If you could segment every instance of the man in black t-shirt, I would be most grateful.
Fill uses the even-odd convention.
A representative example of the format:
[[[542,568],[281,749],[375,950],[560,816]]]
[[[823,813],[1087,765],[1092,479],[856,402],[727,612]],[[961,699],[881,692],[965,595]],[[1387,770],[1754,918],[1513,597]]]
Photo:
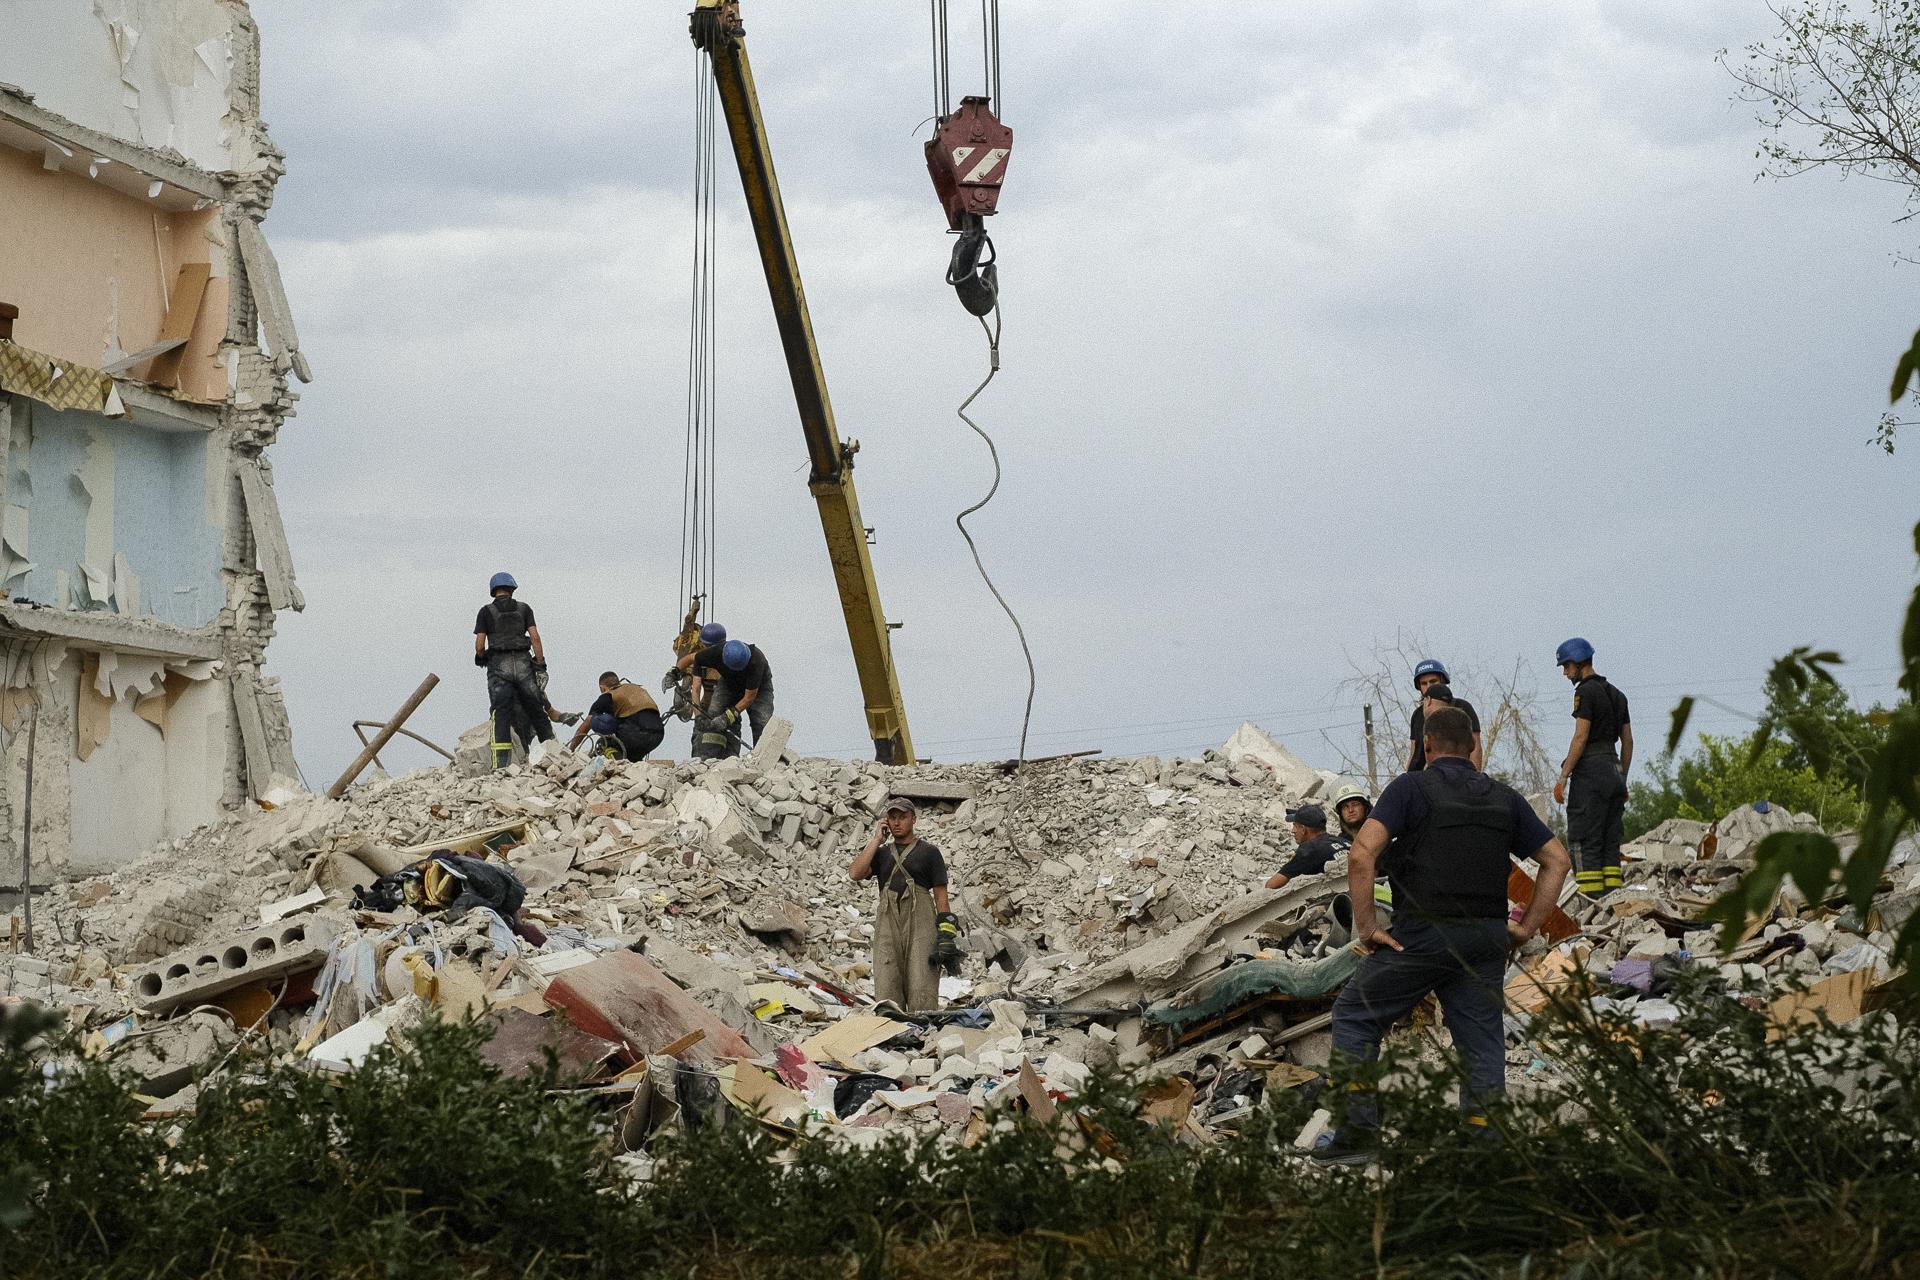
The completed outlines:
[[[589,730],[611,736],[619,743],[623,757],[630,761],[643,759],[659,746],[664,737],[664,727],[656,701],[644,687],[624,681],[614,672],[608,670],[598,679],[600,693],[572,738],[568,748],[576,748]]]
[[[495,573],[490,582],[491,601],[479,610],[475,624],[475,664],[486,669],[489,701],[493,716],[492,762],[497,769],[512,764],[513,730],[517,722],[527,726],[536,740],[551,741],[554,737],[546,699],[536,679],[545,669],[544,650],[531,607],[513,598],[518,585],[509,573]]]
[[[1281,888],[1296,876],[1321,874],[1334,859],[1347,852],[1348,843],[1345,837],[1327,835],[1327,819],[1324,811],[1319,805],[1304,805],[1289,815],[1296,849],[1286,864],[1266,882],[1266,889]]]
[[[891,1001],[909,1013],[940,1008],[938,987],[939,965],[958,966],[957,921],[950,911],[947,868],[939,848],[914,836],[918,807],[909,799],[897,796],[888,802],[885,815],[848,869],[851,880],[876,879],[880,888],[872,948],[872,973],[876,1001]]]
[[[695,676],[692,695],[697,717],[704,710],[722,717],[730,727],[745,716],[752,728],[752,740],[756,744],[774,712],[774,691],[769,662],[757,646],[735,639],[729,639],[722,644],[710,646],[682,656],[676,663],[678,669],[692,672]],[[717,692],[704,688],[701,673],[709,670],[720,673]]]
[[[1563,673],[1575,686],[1572,714],[1577,724],[1553,792],[1556,801],[1566,804],[1569,842],[1576,865],[1576,884],[1581,892],[1592,895],[1623,887],[1621,856],[1624,809],[1628,798],[1627,777],[1634,748],[1627,696],[1593,669],[1593,647],[1585,639],[1573,638],[1562,644],[1555,655]]]
[[[1416,668],[1415,685],[1420,697],[1410,720],[1411,747],[1406,772],[1415,772],[1425,767],[1424,732],[1425,719],[1431,706],[1449,705],[1459,708],[1468,716],[1472,731],[1472,747],[1469,758],[1475,769],[1484,767],[1481,740],[1481,724],[1473,705],[1465,699],[1454,696],[1448,684],[1446,670],[1435,660],[1427,659]]]

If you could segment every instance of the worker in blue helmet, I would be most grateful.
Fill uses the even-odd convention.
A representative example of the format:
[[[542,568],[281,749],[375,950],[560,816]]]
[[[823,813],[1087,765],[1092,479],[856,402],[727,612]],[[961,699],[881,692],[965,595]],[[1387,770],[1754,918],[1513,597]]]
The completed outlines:
[[[495,769],[511,765],[515,724],[526,727],[538,741],[552,741],[555,735],[549,718],[547,699],[538,682],[546,667],[543,646],[531,607],[515,599],[517,583],[510,573],[495,573],[488,584],[492,599],[480,609],[475,622],[475,664],[486,669],[489,701],[493,720],[492,760]]]
[[[736,732],[742,718],[752,727],[752,739],[756,744],[774,712],[774,691],[770,667],[759,646],[732,638],[682,656],[675,665],[694,674],[693,704],[696,709],[696,741],[701,731],[698,721],[703,717],[716,718]],[[718,673],[710,689],[703,677],[704,671]]]
[[[1428,658],[1419,661],[1414,670],[1414,682],[1417,698],[1410,720],[1411,746],[1405,772],[1417,772],[1426,766],[1424,725],[1428,711],[1439,705],[1449,705],[1462,710],[1467,716],[1471,725],[1472,741],[1469,759],[1475,769],[1484,768],[1481,727],[1477,712],[1468,700],[1452,695],[1447,670],[1439,660]]]
[[[1634,749],[1627,696],[1593,668],[1594,648],[1586,639],[1575,637],[1560,644],[1555,657],[1563,674],[1575,685],[1573,700],[1574,733],[1554,789],[1554,799],[1566,805],[1569,849],[1574,859],[1576,885],[1582,893],[1593,895],[1622,887],[1621,852],[1624,810],[1628,796],[1627,778]]]

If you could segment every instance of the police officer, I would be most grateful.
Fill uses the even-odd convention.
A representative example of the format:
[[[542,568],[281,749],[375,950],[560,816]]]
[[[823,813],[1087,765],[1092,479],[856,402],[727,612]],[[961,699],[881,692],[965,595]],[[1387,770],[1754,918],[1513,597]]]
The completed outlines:
[[[590,707],[587,720],[579,726],[568,746],[576,749],[589,730],[614,739],[619,744],[623,758],[630,761],[642,760],[660,745],[664,737],[664,726],[655,698],[641,686],[622,680],[615,672],[607,671],[599,677],[600,695]]]
[[[1415,665],[1414,682],[1418,699],[1410,720],[1410,752],[1405,771],[1412,772],[1422,769],[1426,762],[1423,727],[1429,704],[1435,699],[1463,710],[1470,720],[1472,732],[1471,762],[1476,769],[1484,766],[1481,742],[1481,724],[1476,710],[1468,700],[1455,697],[1450,690],[1448,672],[1439,660],[1428,658]]]
[[[475,622],[475,665],[486,668],[489,700],[493,716],[493,767],[504,768],[512,761],[512,732],[517,718],[530,728],[535,739],[551,742],[555,735],[548,715],[546,698],[536,679],[545,669],[544,649],[531,608],[513,598],[518,585],[512,575],[504,572],[493,574],[489,585],[491,601],[480,609]]]
[[[1572,714],[1577,723],[1553,793],[1556,801],[1566,804],[1569,843],[1576,862],[1576,885],[1582,893],[1596,894],[1622,887],[1621,850],[1624,808],[1628,797],[1627,776],[1634,748],[1626,695],[1593,670],[1594,649],[1587,640],[1576,637],[1563,642],[1555,653],[1562,672],[1575,686]]]
[[[1343,836],[1330,836],[1327,832],[1327,815],[1319,805],[1302,805],[1288,815],[1296,848],[1293,857],[1265,883],[1267,889],[1281,888],[1296,876],[1321,874],[1335,858],[1347,852],[1349,841]]]
[[[1505,1063],[1501,987],[1507,951],[1535,935],[1556,902],[1570,865],[1566,851],[1518,792],[1477,770],[1468,758],[1472,743],[1471,721],[1459,708],[1442,707],[1429,714],[1425,726],[1426,770],[1397,777],[1384,791],[1350,851],[1349,882],[1355,945],[1364,958],[1334,1004],[1332,1034],[1335,1052],[1348,1060],[1371,1061],[1388,1029],[1430,993],[1438,993],[1449,1031],[1468,1069],[1460,1104],[1470,1126],[1485,1126],[1484,1102],[1503,1091]],[[1362,1096],[1351,1105],[1345,1122],[1310,1154],[1325,1163],[1354,1164],[1371,1160],[1377,1145],[1378,1110],[1372,1097]],[[1509,921],[1506,892],[1511,855],[1534,858],[1540,865],[1536,891],[1520,922]],[[1373,891],[1377,863],[1390,838],[1396,841],[1388,869],[1396,910],[1391,932],[1379,926]]]

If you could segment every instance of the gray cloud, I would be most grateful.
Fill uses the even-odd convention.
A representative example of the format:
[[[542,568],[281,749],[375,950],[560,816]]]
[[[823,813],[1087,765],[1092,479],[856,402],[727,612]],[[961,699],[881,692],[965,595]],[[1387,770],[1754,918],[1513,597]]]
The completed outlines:
[[[1544,660],[1567,633],[1586,632],[1652,721],[1690,680],[1752,710],[1764,661],[1797,642],[1840,646],[1884,697],[1903,589],[1917,464],[1865,448],[1889,360],[1911,320],[1890,255],[1909,241],[1890,195],[1863,183],[1754,184],[1753,135],[1711,53],[1765,33],[1759,5],[1267,6],[1233,14],[1086,2],[1007,13],[1006,86],[1017,156],[996,228],[1006,287],[1005,371],[977,407],[1008,464],[1005,486],[973,527],[1040,650],[1039,741],[1056,749],[1192,750],[1260,711],[1322,761],[1358,718],[1335,687],[1373,638],[1416,627],[1444,654]],[[275,458],[310,608],[275,643],[309,774],[334,770],[353,746],[345,722],[394,706],[428,667],[448,677],[422,724],[450,738],[484,713],[464,631],[487,573],[509,566],[527,583],[573,703],[607,664],[655,678],[673,620],[686,350],[691,54],[678,13],[589,4],[531,18],[525,6],[294,5],[260,0],[269,118],[291,166],[270,224],[318,375]],[[1006,755],[1018,725],[1020,656],[950,522],[989,482],[985,452],[950,410],[985,371],[982,338],[939,280],[947,245],[913,132],[931,97],[920,14],[750,3],[748,35],[843,435],[859,437],[863,496],[917,738],[944,754]],[[802,748],[857,750],[865,734],[772,324],[729,171],[722,257],[723,615],[769,648]]]

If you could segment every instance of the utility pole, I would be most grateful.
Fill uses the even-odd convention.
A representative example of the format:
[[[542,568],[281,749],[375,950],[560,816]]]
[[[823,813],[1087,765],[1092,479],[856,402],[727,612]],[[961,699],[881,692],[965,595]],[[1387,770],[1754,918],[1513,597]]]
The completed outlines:
[[[1374,724],[1373,706],[1367,703],[1363,708],[1363,714],[1369,787],[1370,793],[1377,797],[1379,793],[1379,789]]]

